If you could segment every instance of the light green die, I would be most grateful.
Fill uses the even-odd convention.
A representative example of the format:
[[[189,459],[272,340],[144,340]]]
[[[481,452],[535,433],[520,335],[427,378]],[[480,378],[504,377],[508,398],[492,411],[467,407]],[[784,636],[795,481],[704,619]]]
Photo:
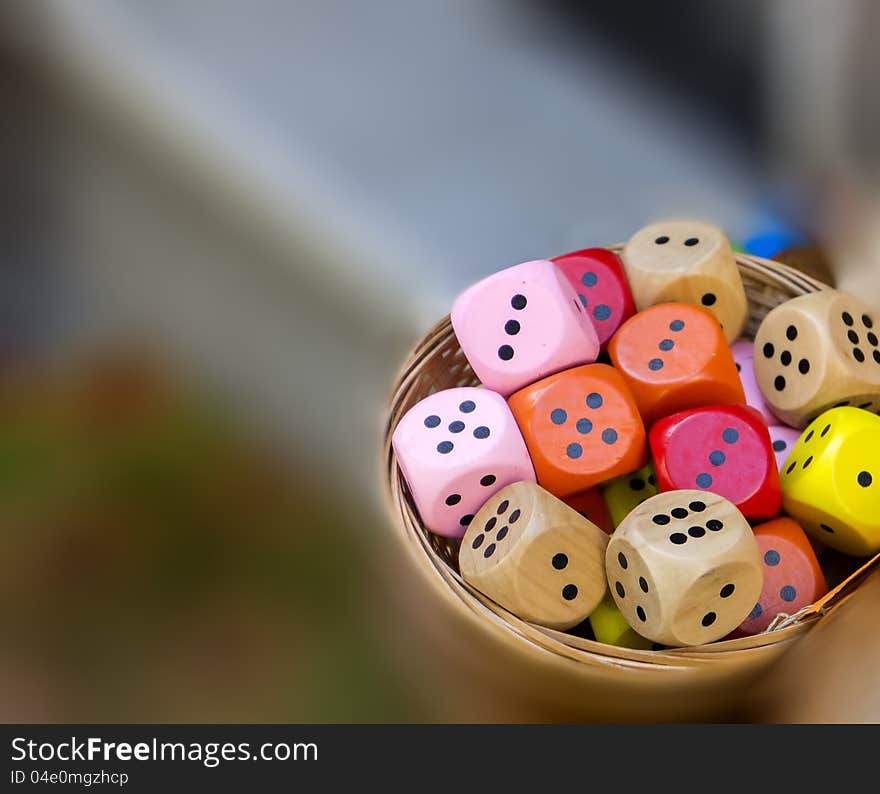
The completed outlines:
[[[652,462],[649,461],[644,467],[636,471],[610,481],[600,488],[610,513],[613,525],[615,529],[631,511],[640,504],[658,493],[655,472]]]
[[[633,629],[629,625],[617,607],[611,595],[607,593],[602,601],[589,617],[589,621],[597,641],[614,646],[634,649],[647,650],[652,648],[652,642],[642,637]]]

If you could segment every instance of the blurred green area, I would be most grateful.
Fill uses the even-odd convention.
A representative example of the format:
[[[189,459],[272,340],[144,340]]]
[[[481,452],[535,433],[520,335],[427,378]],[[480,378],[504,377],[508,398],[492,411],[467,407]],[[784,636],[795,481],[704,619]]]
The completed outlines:
[[[5,567],[0,582],[0,621],[5,639],[0,647],[0,718],[6,721],[387,721],[417,719],[419,712],[395,671],[395,662],[369,614],[370,573],[350,544],[350,534],[333,498],[301,468],[293,470],[268,442],[258,441],[229,408],[182,378],[166,363],[132,351],[111,354],[59,373],[44,371],[6,373],[0,381],[0,551]]]

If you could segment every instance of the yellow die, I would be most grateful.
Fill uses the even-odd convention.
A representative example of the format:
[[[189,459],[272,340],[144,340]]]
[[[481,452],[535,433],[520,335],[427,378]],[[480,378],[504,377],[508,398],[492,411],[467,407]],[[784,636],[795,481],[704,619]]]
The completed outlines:
[[[613,479],[601,487],[602,495],[608,507],[613,525],[615,529],[633,509],[646,500],[658,493],[654,465],[649,461],[647,465],[635,472]]]
[[[812,537],[841,552],[857,556],[866,556],[880,551],[880,418],[865,410],[851,407],[839,407],[824,412],[807,427],[793,448],[781,474],[783,506],[786,513],[797,520]]]
[[[647,650],[652,648],[653,643],[640,635],[631,627],[616,605],[611,595],[607,594],[589,617],[589,621],[597,641],[614,646],[634,649]]]

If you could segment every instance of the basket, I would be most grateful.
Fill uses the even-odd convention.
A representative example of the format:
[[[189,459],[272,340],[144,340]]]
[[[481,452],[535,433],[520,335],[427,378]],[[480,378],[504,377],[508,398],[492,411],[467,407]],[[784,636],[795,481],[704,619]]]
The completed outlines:
[[[610,646],[522,621],[466,584],[457,571],[458,540],[434,536],[423,527],[391,447],[391,435],[402,415],[417,402],[437,390],[479,384],[460,348],[447,316],[428,333],[405,363],[395,382],[384,438],[384,474],[397,536],[415,565],[415,577],[424,587],[420,596],[430,595],[428,611],[446,622],[445,644],[459,648],[467,658],[468,675],[480,675],[499,691],[502,701],[519,700],[523,707],[512,709],[513,719],[536,721],[555,720],[660,721],[729,718],[747,695],[750,683],[855,589],[880,558],[872,558],[819,601],[796,614],[775,622],[766,633],[697,647],[642,651]],[[797,296],[829,287],[781,263],[738,253],[736,257],[749,301],[751,315],[745,333],[753,337],[764,315],[776,305]]]

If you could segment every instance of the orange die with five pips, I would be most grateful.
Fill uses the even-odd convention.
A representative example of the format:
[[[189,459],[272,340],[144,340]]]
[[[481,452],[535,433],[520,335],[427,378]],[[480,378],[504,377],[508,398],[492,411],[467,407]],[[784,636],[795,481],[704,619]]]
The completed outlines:
[[[648,455],[645,429],[634,399],[621,374],[612,367],[602,364],[592,364],[571,369],[540,380],[511,395],[508,403],[525,441],[540,485],[558,497],[565,498],[623,474],[636,470],[646,463]]]

